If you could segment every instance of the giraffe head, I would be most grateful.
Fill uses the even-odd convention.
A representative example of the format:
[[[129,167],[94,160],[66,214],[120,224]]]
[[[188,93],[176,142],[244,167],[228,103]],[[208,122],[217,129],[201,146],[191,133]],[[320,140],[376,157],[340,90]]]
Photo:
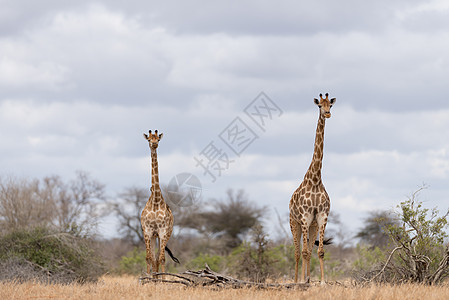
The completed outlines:
[[[320,96],[320,100],[319,100],[315,98],[314,99],[315,104],[320,108],[320,116],[326,118],[330,118],[331,116],[330,110],[333,105],[336,101],[336,98],[331,98],[329,101],[328,96],[329,96],[327,92],[325,95],[325,98],[322,97],[322,94],[318,95]]]
[[[152,149],[156,149],[158,146],[159,141],[162,139],[163,135],[162,133],[160,134],[158,134],[158,130],[155,130],[155,132],[153,135],[151,130],[149,130],[149,134],[148,135],[144,133],[144,137],[149,143],[150,148]]]

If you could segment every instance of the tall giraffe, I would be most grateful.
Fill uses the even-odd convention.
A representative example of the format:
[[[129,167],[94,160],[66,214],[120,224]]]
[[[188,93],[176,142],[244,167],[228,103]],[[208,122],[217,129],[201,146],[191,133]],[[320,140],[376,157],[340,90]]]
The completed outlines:
[[[325,284],[324,279],[324,268],[323,264],[324,252],[323,244],[328,243],[324,239],[324,234],[330,207],[330,200],[321,179],[321,173],[323,154],[324,134],[325,120],[331,117],[330,109],[336,101],[336,98],[328,99],[327,92],[324,99],[320,93],[320,100],[314,99],[315,104],[319,107],[319,117],[316,132],[314,151],[312,161],[304,177],[303,181],[293,194],[289,204],[290,216],[290,225],[293,237],[295,248],[295,283],[298,279],[298,271],[300,256],[300,246],[301,234],[303,238],[301,282],[305,282],[305,274],[307,268],[307,280],[310,281],[310,264],[312,248],[319,230],[318,258],[319,257],[321,276],[321,284]]]
[[[175,262],[180,263],[172,254],[170,250],[166,246],[172,233],[174,219],[171,211],[169,207],[165,202],[162,195],[159,183],[159,179],[157,153],[158,144],[163,135],[162,133],[158,135],[157,129],[153,135],[150,129],[149,135],[144,134],[144,138],[148,141],[151,152],[152,166],[152,182],[149,199],[141,214],[141,222],[146,248],[147,273],[151,276],[153,272],[159,272],[159,265],[161,265],[161,273],[165,272],[165,249]],[[159,240],[159,257],[156,259],[154,250],[156,245],[157,240]]]

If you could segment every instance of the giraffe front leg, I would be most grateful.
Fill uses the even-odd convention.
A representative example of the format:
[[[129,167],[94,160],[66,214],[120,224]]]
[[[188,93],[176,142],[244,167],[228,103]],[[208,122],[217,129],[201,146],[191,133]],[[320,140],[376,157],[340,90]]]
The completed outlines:
[[[303,244],[302,255],[302,264],[301,279],[301,283],[305,283],[305,276],[307,267],[311,257],[311,253],[308,247],[308,226],[303,224],[302,227]]]
[[[147,269],[147,273],[151,278],[152,276],[152,272],[154,269],[155,264],[154,249],[154,243],[150,237],[146,234],[144,232],[144,238],[146,249],[146,259]]]
[[[297,283],[298,279],[298,275],[299,263],[301,256],[300,248],[301,230],[299,223],[293,220],[290,221],[291,232],[292,232],[295,249],[295,283]]]

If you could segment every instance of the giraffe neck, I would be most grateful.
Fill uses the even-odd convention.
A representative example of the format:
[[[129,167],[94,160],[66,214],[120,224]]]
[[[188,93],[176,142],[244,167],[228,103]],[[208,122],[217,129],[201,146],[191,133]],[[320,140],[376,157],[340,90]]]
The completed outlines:
[[[325,118],[320,114],[318,121],[315,140],[314,151],[312,161],[306,174],[304,178],[310,180],[313,185],[317,185],[321,183],[321,172],[323,155],[324,135],[325,122]]]
[[[157,157],[157,152],[155,148],[151,148],[152,169],[152,179],[151,192],[153,196],[153,201],[158,202],[162,200],[160,187],[159,182],[158,162]]]

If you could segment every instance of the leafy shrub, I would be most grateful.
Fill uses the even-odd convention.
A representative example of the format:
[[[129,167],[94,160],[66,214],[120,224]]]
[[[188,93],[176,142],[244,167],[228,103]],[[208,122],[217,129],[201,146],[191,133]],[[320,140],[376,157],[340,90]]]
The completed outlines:
[[[443,242],[448,237],[444,229],[448,226],[447,219],[449,211],[444,215],[439,217],[439,211],[435,208],[430,210],[423,207],[422,202],[417,200],[417,197],[422,188],[421,188],[405,201],[401,202],[398,206],[398,222],[391,225],[385,229],[388,234],[392,243],[392,247],[385,255],[386,260],[360,275],[358,279],[364,282],[387,282],[391,283],[414,282],[429,284],[435,284],[441,282],[449,276],[449,246]]]
[[[354,267],[357,272],[363,271],[367,271],[373,268],[373,266],[379,265],[380,263],[384,262],[386,258],[385,253],[381,248],[377,247],[372,247],[358,244],[356,248],[356,252],[358,257],[353,264]]]
[[[53,282],[64,283],[77,282],[82,283],[95,281],[104,273],[104,266],[100,259],[96,254],[91,243],[88,239],[75,236],[68,233],[61,233],[53,232],[46,228],[40,227],[15,231],[0,237],[0,267],[2,271],[0,274],[0,280],[15,280],[19,281],[34,280],[45,282]]]
[[[130,251],[124,256],[122,256],[119,262],[119,266],[114,272],[121,274],[138,275],[143,274],[147,271],[146,256],[146,250],[142,250],[140,247],[136,247],[131,251]],[[173,261],[172,263],[170,259],[167,254],[166,257],[165,272],[176,272],[177,268],[175,267]],[[158,270],[161,271],[161,269]]]
[[[140,250],[136,247],[120,259],[118,273],[123,274],[138,275],[145,271],[146,271],[146,254],[145,250]]]
[[[215,271],[219,271],[222,269],[222,265],[224,260],[224,257],[217,255],[213,255],[201,253],[196,257],[187,263],[187,268],[193,270],[199,269],[203,269],[206,263],[211,269]]]

